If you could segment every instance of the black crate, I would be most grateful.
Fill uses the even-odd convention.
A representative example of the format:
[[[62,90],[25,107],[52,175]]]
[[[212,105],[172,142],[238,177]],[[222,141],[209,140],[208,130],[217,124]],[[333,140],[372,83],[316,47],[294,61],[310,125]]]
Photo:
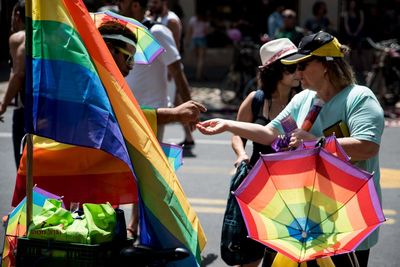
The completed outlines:
[[[100,267],[104,266],[117,265],[118,253],[119,255],[118,246],[113,243],[91,245],[72,243],[68,243],[46,240],[38,240],[23,238],[18,238],[16,261],[16,267],[68,267],[72,266],[77,267]]]

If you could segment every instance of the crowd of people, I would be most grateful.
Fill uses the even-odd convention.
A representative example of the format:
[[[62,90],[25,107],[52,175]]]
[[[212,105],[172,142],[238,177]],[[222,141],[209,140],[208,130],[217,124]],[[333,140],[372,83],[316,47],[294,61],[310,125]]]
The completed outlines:
[[[252,168],[262,153],[274,153],[271,144],[284,133],[281,122],[289,115],[301,126],[316,101],[323,101],[323,105],[310,129],[301,127],[291,132],[288,148],[297,148],[304,140],[317,140],[326,135],[326,129],[338,122],[345,122],[350,134],[337,139],[356,166],[374,174],[374,180],[380,196],[379,148],[384,126],[383,111],[376,97],[370,89],[357,83],[353,68],[348,64],[347,57],[349,49],[336,38],[337,33],[354,52],[352,63],[357,71],[355,60],[362,58],[361,41],[366,32],[367,19],[363,10],[356,1],[349,1],[343,16],[343,26],[345,31],[341,34],[332,30],[325,3],[321,1],[315,2],[313,9],[313,17],[307,20],[303,28],[298,25],[296,12],[280,4],[275,7],[274,11],[267,19],[269,41],[262,45],[259,52],[261,63],[259,67],[259,89],[249,94],[239,108],[236,120],[213,119],[198,123],[200,113],[207,111],[203,105],[191,100],[190,86],[182,62],[183,41],[189,42],[196,55],[196,80],[204,79],[204,66],[207,44],[207,39],[211,26],[205,10],[198,10],[189,21],[185,39],[183,34],[185,30],[179,17],[169,9],[166,0],[117,0],[116,6],[110,5],[108,9],[114,9],[124,16],[136,19],[146,25],[165,50],[150,66],[134,65],[133,57],[135,53],[137,40],[134,34],[117,25],[102,25],[99,29],[117,65],[141,106],[157,109],[158,125],[157,137],[161,143],[163,136],[163,124],[170,122],[180,122],[184,125],[185,138],[181,144],[190,149],[196,143],[191,132],[197,128],[202,134],[213,135],[228,131],[234,134],[232,138],[232,147],[236,156],[235,167],[244,162]],[[12,29],[13,33],[9,39],[12,64],[8,88],[0,106],[0,115],[4,113],[13,99],[18,98],[18,108],[14,109],[13,132],[15,158],[18,169],[20,144],[23,134],[23,116],[24,58],[25,31],[23,13],[24,2],[20,0],[13,10]],[[370,249],[378,242],[378,231],[374,231],[356,250],[359,266],[367,266]],[[241,263],[241,266],[258,266],[262,260],[264,266],[272,266],[276,252],[259,245],[259,251],[248,252],[258,254],[249,262]],[[129,235],[135,237],[138,233],[138,207],[133,204],[132,217],[127,229]],[[349,266],[349,258],[346,254],[331,257],[336,266]],[[253,153],[249,157],[245,150],[246,140],[253,140]]]

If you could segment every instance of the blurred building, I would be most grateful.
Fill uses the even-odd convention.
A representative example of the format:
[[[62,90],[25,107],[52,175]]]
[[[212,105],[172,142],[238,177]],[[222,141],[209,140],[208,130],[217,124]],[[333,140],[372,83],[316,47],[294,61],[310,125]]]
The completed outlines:
[[[258,41],[259,36],[267,32],[267,18],[273,11],[272,4],[276,1],[297,12],[298,22],[299,26],[304,26],[305,21],[312,16],[312,7],[316,0],[216,0],[169,0],[170,8],[180,15],[184,24],[187,23],[190,17],[195,14],[196,9],[199,8],[207,11],[211,23],[214,29],[213,35],[210,36],[211,46],[218,47],[224,47],[229,41],[226,37],[226,30],[232,27],[238,27],[244,36],[249,36]],[[398,25],[400,5],[400,0],[362,0],[366,14],[366,27],[370,27],[370,34],[376,35],[378,39],[395,37],[399,34]],[[10,25],[12,8],[17,0],[0,0],[0,61],[6,61],[8,57],[8,40]],[[331,22],[331,27],[340,34],[341,28],[341,15],[347,0],[325,0],[328,11],[327,15]],[[90,11],[96,11],[99,7],[113,1],[99,0],[83,0]]]

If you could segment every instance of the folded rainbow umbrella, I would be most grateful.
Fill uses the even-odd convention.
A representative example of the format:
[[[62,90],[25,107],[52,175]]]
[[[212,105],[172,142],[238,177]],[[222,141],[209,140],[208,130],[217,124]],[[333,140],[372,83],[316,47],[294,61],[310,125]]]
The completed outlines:
[[[15,266],[15,250],[17,246],[17,237],[25,236],[27,228],[26,221],[26,198],[23,199],[13,210],[8,216],[7,220],[7,226],[6,228],[4,246],[2,256],[2,267],[8,267]],[[46,199],[50,198],[55,199],[60,199],[60,196],[55,195],[35,186],[32,192],[32,212],[33,216],[34,216],[40,213]]]
[[[160,143],[161,146],[171,166],[174,170],[175,171],[179,169],[183,164],[183,150],[182,146],[177,145],[173,144],[165,143]]]
[[[107,47],[82,1],[78,0],[36,0],[27,2],[27,28],[27,69],[26,108],[27,112],[26,127],[28,132],[55,140],[62,143],[88,147],[102,150],[119,159],[127,165],[137,180],[141,221],[141,242],[147,245],[163,248],[178,247],[185,247],[191,252],[191,256],[184,260],[176,262],[176,266],[199,266],[201,259],[200,254],[205,245],[206,240],[198,218],[188,201],[176,176],[138,104],[116,65]]]
[[[322,148],[314,148],[263,155],[249,173],[246,179],[234,193],[240,206],[245,221],[249,236],[253,239],[281,253],[295,262],[303,262],[328,256],[354,251],[361,242],[385,220],[372,175],[335,156]]]

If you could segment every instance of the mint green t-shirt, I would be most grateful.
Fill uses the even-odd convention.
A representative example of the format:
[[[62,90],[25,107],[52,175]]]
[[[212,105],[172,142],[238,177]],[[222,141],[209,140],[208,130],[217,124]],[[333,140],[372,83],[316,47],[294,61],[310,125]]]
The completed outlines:
[[[358,85],[350,85],[344,89],[327,102],[323,106],[319,114],[310,131],[313,135],[318,137],[323,136],[323,130],[341,121],[345,123],[349,130],[350,136],[356,139],[370,141],[380,145],[384,127],[384,118],[383,111],[377,99],[374,94],[369,88]],[[280,121],[290,114],[294,119],[299,127],[301,126],[316,97],[316,91],[304,90],[293,97],[293,98],[284,110],[273,120],[268,125],[278,129],[283,135],[283,131]],[[357,162],[356,161],[355,165],[371,173],[374,173],[374,182],[381,201],[379,158],[377,155],[369,159]],[[378,230],[375,230],[368,238],[363,241],[357,249],[362,250],[370,248],[378,242]]]

